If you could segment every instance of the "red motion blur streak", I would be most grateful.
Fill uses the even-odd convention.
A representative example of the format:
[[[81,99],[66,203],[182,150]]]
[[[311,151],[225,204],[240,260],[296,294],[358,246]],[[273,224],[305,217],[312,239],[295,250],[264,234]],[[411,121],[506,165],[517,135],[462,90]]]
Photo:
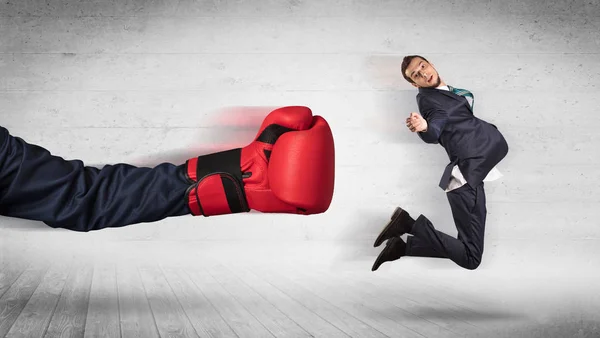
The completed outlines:
[[[215,114],[212,114],[210,119],[202,124],[207,126],[212,139],[210,144],[198,145],[194,145],[192,148],[200,153],[198,155],[206,154],[242,147],[250,143],[257,135],[259,129],[263,121],[269,113],[278,108],[278,106],[235,106],[218,109]]]
[[[279,107],[275,106],[270,107],[268,106],[235,106],[220,109],[214,120],[214,125],[219,127],[228,126],[234,126],[244,128],[252,129],[257,132],[262,122],[268,114]]]
[[[133,164],[152,167],[163,162],[182,163],[189,158],[236,148],[240,148],[245,146],[254,140],[261,125],[266,116],[280,106],[233,106],[218,109],[210,113],[208,119],[192,124],[200,124],[203,128],[198,128],[198,141],[181,148],[163,153],[156,153],[127,160]],[[194,119],[194,112],[190,112],[190,120]]]

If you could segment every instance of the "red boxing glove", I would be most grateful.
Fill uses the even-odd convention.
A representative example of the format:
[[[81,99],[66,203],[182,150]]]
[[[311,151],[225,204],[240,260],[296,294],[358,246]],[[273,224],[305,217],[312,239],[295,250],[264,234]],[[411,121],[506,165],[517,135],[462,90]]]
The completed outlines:
[[[187,160],[185,166],[189,179],[194,183],[187,192],[188,205],[192,214],[208,216],[246,212],[253,210],[268,213],[318,214],[327,211],[333,198],[335,157],[333,136],[330,127],[324,118],[312,115],[312,111],[308,107],[298,106],[290,106],[276,109],[265,118],[253,142],[243,148],[238,148],[197,157]]]

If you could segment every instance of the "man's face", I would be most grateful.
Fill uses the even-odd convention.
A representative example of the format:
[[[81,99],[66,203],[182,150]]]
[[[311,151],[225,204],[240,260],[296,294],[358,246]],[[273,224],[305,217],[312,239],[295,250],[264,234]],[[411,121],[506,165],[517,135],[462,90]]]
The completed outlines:
[[[426,88],[435,88],[439,86],[441,82],[441,80],[436,70],[433,65],[418,57],[416,57],[411,60],[406,70],[406,75],[415,82],[411,84],[417,88],[421,87]]]

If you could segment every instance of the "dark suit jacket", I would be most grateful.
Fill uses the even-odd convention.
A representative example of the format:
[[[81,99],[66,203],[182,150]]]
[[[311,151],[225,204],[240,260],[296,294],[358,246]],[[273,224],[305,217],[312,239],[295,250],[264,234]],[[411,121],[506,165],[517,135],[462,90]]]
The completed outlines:
[[[163,163],[151,168],[135,166],[123,163],[105,166],[101,169],[87,166],[80,160],[68,160],[50,153],[47,149],[28,143],[21,138],[10,135],[7,129],[0,126],[0,215],[25,219],[41,221],[54,228],[62,228],[84,232],[111,227],[119,227],[139,223],[153,222],[169,217],[190,214],[185,193],[191,184],[185,176],[185,164],[177,165],[169,163]]]
[[[443,146],[450,160],[445,169],[439,184],[440,188],[446,189],[450,180],[452,168],[457,164],[467,182],[472,188],[480,184],[494,166],[498,164],[508,153],[508,145],[505,139],[496,126],[474,116],[473,112],[466,98],[455,94],[449,91],[431,88],[420,88],[417,97],[417,102],[420,113],[428,123],[428,128],[426,132],[418,132],[419,137],[426,142]]]

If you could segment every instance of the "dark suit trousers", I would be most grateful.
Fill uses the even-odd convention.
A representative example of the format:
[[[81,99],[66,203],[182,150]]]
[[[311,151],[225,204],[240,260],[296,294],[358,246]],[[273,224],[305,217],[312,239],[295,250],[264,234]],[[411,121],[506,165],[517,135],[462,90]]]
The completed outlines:
[[[480,265],[484,248],[484,235],[487,210],[484,186],[483,182],[473,189],[468,183],[459,188],[446,193],[458,233],[457,239],[435,229],[432,223],[425,216],[420,215],[416,220],[407,242],[406,256],[445,258],[450,259],[460,266],[467,269],[475,269]]]
[[[137,167],[127,164],[106,165],[101,169],[86,166],[79,160],[66,160],[60,157],[51,155],[49,151],[39,146],[30,144],[17,137],[11,136],[5,128],[0,127],[0,214],[6,216],[41,221],[53,228],[64,228],[76,231],[86,231],[97,230],[109,227],[120,227],[137,223],[157,221],[169,217],[190,214],[184,194],[191,184],[178,167],[172,164],[164,163],[153,168]]]

